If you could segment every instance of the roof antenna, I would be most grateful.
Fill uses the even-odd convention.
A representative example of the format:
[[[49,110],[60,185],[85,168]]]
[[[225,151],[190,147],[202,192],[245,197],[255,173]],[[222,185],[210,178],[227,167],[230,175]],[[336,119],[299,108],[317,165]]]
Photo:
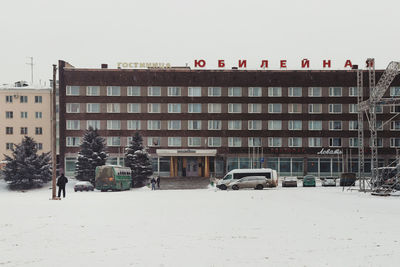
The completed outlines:
[[[27,57],[30,58],[30,63],[26,63],[26,64],[31,66],[31,84],[33,87],[33,68],[34,64],[33,61],[33,57]]]

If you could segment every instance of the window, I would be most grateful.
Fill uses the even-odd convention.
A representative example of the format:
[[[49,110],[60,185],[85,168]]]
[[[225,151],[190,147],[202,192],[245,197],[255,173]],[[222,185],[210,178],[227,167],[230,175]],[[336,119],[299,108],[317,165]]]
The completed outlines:
[[[181,87],[168,87],[168,96],[181,96]]]
[[[8,135],[12,135],[13,133],[13,127],[6,127],[6,134]]]
[[[308,96],[311,97],[321,97],[322,95],[322,88],[320,87],[309,87],[308,90]]]
[[[358,130],[358,121],[349,121],[349,130]]]
[[[260,104],[248,104],[248,113],[261,113],[262,109],[262,105]]]
[[[158,103],[149,103],[148,106],[148,113],[160,113],[161,111],[161,105]]]
[[[201,113],[202,111],[202,105],[199,103],[189,103],[188,106],[188,113]]]
[[[189,120],[188,123],[188,130],[201,130],[201,120]]]
[[[139,120],[127,120],[127,129],[130,130],[140,130],[141,128],[141,121]]]
[[[231,147],[241,147],[242,145],[242,138],[238,137],[229,137],[228,140],[228,146]]]
[[[391,130],[395,131],[399,131],[400,129],[400,121],[396,120],[398,121],[391,121]]]
[[[87,103],[86,106],[86,112],[89,113],[100,113],[100,103]]]
[[[87,120],[87,125],[86,129],[89,129],[90,127],[94,129],[95,130],[100,130],[100,120]]]
[[[191,147],[200,147],[201,145],[201,137],[188,137],[188,146]]]
[[[35,118],[37,119],[41,119],[42,117],[42,112],[35,112]]]
[[[107,146],[111,146],[109,147],[116,146],[120,146],[121,144],[121,138],[119,136],[116,136],[112,137],[107,137]]]
[[[358,138],[356,137],[353,137],[349,138],[349,147],[358,147]]]
[[[288,93],[289,97],[301,97],[302,95],[302,88],[300,87],[289,87],[288,89]]]
[[[322,129],[322,121],[309,121],[309,130],[314,131],[312,130],[317,131],[323,130]]]
[[[319,137],[311,137],[309,138],[308,139],[308,146],[311,147],[321,147],[321,138]]]
[[[221,120],[209,120],[208,123],[208,130],[221,130],[222,122]]]
[[[128,103],[127,108],[128,113],[140,113],[141,111],[141,104],[139,103]]]
[[[188,87],[188,96],[191,97],[201,97],[201,87]]]
[[[130,96],[139,96],[141,95],[140,91],[140,87],[138,86],[130,86],[128,87],[127,88],[127,95]]]
[[[249,87],[248,90],[248,96],[251,97],[261,97],[262,95],[262,88],[260,87]]]
[[[43,143],[37,143],[37,146],[38,150],[43,150]]]
[[[330,87],[329,90],[329,96],[332,97],[338,97],[342,96],[342,88],[340,87]]]
[[[248,123],[248,130],[261,130],[262,128],[262,121],[260,120],[249,120]]]
[[[209,87],[208,90],[208,96],[211,97],[220,97],[221,95],[221,87]]]
[[[13,143],[6,143],[6,150],[12,150],[13,148]]]
[[[268,123],[268,130],[282,130],[282,121],[280,120],[269,120]]]
[[[80,130],[80,121],[78,120],[66,120],[66,129],[69,130]]]
[[[217,103],[210,103],[212,104],[208,104],[208,113],[221,113],[221,104]]]
[[[358,105],[356,104],[349,104],[349,113],[358,113]]]
[[[349,87],[349,96],[358,96],[358,88],[356,87]]]
[[[280,137],[269,137],[268,140],[268,146],[271,147],[282,147],[282,138]]]
[[[288,104],[288,113],[302,113],[302,104]]]
[[[157,147],[161,145],[161,138],[159,137],[147,137],[147,143],[149,147]]]
[[[181,137],[168,137],[168,146],[176,147],[180,147],[181,145]]]
[[[376,123],[376,127],[378,131],[383,131],[383,121],[381,120],[377,120]]]
[[[302,147],[302,138],[300,137],[289,137],[288,142],[288,146],[291,147]]]
[[[390,141],[390,146],[393,147],[400,147],[400,138],[391,138]]]
[[[377,147],[383,147],[383,142],[382,138],[377,138]],[[369,139],[369,146],[372,146],[372,139]]]
[[[179,103],[172,103],[168,104],[168,113],[181,113],[181,104]]]
[[[302,121],[300,120],[289,120],[288,123],[288,129],[291,130],[302,130]]]
[[[121,121],[119,120],[107,120],[107,130],[120,130],[121,128]]]
[[[28,118],[28,112],[21,111],[23,112],[20,113],[21,117],[22,118]]]
[[[28,101],[28,96],[20,96],[20,103],[27,103]]]
[[[42,103],[42,96],[35,96],[35,103]]]
[[[396,96],[400,96],[400,87],[390,87],[390,96],[392,97]]]
[[[66,105],[66,109],[67,113],[79,113],[80,111],[80,104],[78,103],[67,103]]]
[[[342,130],[342,121],[329,121],[329,130],[334,130],[338,131]]]
[[[240,87],[229,87],[228,90],[228,96],[231,97],[241,97],[242,95],[242,88]]]
[[[309,104],[309,113],[322,113],[322,104]]]
[[[86,95],[89,96],[100,96],[100,87],[98,86],[87,86],[86,89]]]
[[[390,109],[390,113],[400,113],[400,106],[391,106]],[[378,113],[378,105],[376,110],[377,110]]]
[[[20,134],[27,135],[28,133],[28,128],[26,127],[21,127],[20,130]]]
[[[154,87],[150,86],[152,87],[148,87],[148,96],[161,96],[161,87]]]
[[[80,94],[80,86],[67,86],[66,89],[66,95],[69,96],[79,96]]]
[[[239,103],[229,103],[228,106],[228,112],[231,113],[241,113],[242,111],[242,105]]]
[[[6,103],[13,103],[13,96],[11,95],[7,96],[6,97]]]
[[[376,113],[383,113],[383,106],[381,105],[376,105]],[[391,106],[394,107],[396,106]]]
[[[208,147],[220,147],[221,145],[221,137],[208,137]]]
[[[147,130],[160,130],[161,128],[161,121],[159,120],[148,120],[147,125]]]
[[[262,143],[261,138],[259,137],[249,137],[248,140],[248,147],[261,147]]]
[[[169,120],[168,123],[168,130],[181,130],[181,121],[179,120]]]
[[[42,135],[43,133],[42,127],[35,127],[35,134],[38,135]]]
[[[240,120],[229,120],[228,123],[228,130],[241,130],[242,126],[242,121]]]
[[[13,111],[6,111],[6,118],[8,119],[12,119],[13,117]]]
[[[341,138],[340,138],[334,137],[336,138],[329,138],[329,146],[332,147],[341,147],[342,145]]]
[[[329,113],[342,113],[342,104],[329,104]]]
[[[107,86],[107,96],[120,96],[121,94],[121,90],[120,86]]]
[[[271,113],[281,113],[282,111],[282,104],[278,104],[274,103],[275,104],[268,104],[268,112]]]
[[[118,103],[107,103],[107,113],[120,113],[120,104]]]
[[[268,96],[271,97],[281,97],[282,95],[282,88],[280,87],[269,87],[268,90]]]

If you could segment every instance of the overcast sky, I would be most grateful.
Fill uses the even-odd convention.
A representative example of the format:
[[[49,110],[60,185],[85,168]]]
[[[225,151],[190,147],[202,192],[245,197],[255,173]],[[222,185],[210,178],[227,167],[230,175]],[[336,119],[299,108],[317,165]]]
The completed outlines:
[[[322,69],[322,59],[332,59],[332,68],[343,69],[346,59],[351,59],[354,64],[362,64],[367,57],[375,57],[377,68],[385,68],[391,60],[400,60],[400,0],[240,0],[110,0],[14,0],[10,1],[0,0],[0,84],[23,80],[30,81],[30,66],[26,65],[32,55],[35,62],[34,70],[35,84],[40,80],[47,81],[52,75],[52,66],[60,59],[66,60],[76,67],[99,67],[101,63],[108,63],[110,68],[116,68],[118,62],[169,62],[173,65],[193,65],[195,59],[205,59],[209,68],[216,68],[218,59],[225,59],[228,68],[237,65],[238,59],[247,59],[248,69],[258,69],[262,59],[269,59],[271,69],[279,69],[279,61],[283,59],[287,60],[288,69],[298,69],[302,58],[309,58],[312,69]]]

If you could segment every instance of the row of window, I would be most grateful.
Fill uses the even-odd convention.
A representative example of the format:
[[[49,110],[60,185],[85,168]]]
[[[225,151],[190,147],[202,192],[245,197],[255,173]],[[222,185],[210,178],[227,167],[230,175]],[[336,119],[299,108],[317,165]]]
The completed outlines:
[[[288,97],[303,97],[303,87],[288,87]],[[263,87],[248,87],[248,97],[259,97],[263,96]],[[282,87],[267,87],[267,96],[272,97],[282,97]],[[187,96],[192,97],[202,97],[202,87],[188,87]],[[100,86],[86,86],[86,96],[100,96]],[[121,86],[107,86],[107,96],[121,96]],[[322,97],[322,87],[308,87],[308,97]],[[233,97],[241,97],[243,89],[242,87],[228,87],[228,96]],[[129,86],[127,89],[127,96],[141,96],[141,86]],[[157,86],[149,86],[147,89],[147,96],[161,96],[161,87]],[[66,95],[73,96],[80,96],[80,86],[67,86],[66,91]],[[221,87],[208,87],[208,97],[220,97],[222,89]],[[168,87],[167,96],[182,96],[182,87]],[[329,87],[329,96],[336,97],[342,97],[342,87]],[[390,96],[400,96],[400,87],[391,87],[390,92]],[[349,87],[349,96],[358,96],[358,87]]]
[[[7,135],[10,135],[14,134],[14,127],[5,127],[5,131]],[[35,135],[42,135],[43,133],[43,128],[41,127],[35,127]],[[28,127],[20,127],[20,134],[27,135],[28,133]]]
[[[10,119],[14,118],[14,112],[12,111],[6,111],[5,115],[7,119]],[[21,111],[20,114],[20,118],[28,118],[28,112],[25,111]],[[41,119],[43,115],[42,112],[35,112],[35,118],[37,119]]]
[[[303,130],[303,121],[299,120],[289,120],[286,127],[284,129],[282,120],[268,120],[268,125],[266,130]],[[144,130],[143,123],[147,121],[136,120],[126,120],[126,130]],[[107,120],[106,130],[121,130],[123,121],[119,120]],[[318,120],[308,121],[308,130],[313,131],[322,131],[323,129],[322,125],[324,121]],[[247,130],[263,130],[262,123],[264,121],[258,120],[249,120],[247,123]],[[167,130],[181,130],[183,129],[181,120],[167,120]],[[202,130],[202,120],[187,120],[187,130]],[[242,120],[228,120],[228,130],[245,130],[242,126],[243,122]],[[66,126],[67,130],[81,130],[81,120],[66,120]],[[344,130],[343,121],[328,121],[329,128],[328,129],[332,131],[339,131]],[[208,120],[208,130],[222,130],[222,120]],[[161,130],[161,120],[148,120],[147,123],[147,130]],[[86,120],[86,129],[92,128],[99,130],[101,129],[100,120]],[[395,131],[400,131],[400,120],[390,122],[390,130]],[[348,121],[348,130],[353,131],[358,130],[358,121]],[[379,119],[377,122],[377,129],[381,131],[383,130],[383,123]]]
[[[198,137],[187,137],[187,147],[202,147],[204,141],[204,146],[213,147],[221,147],[222,143],[222,137],[210,137],[206,138]],[[303,137],[289,137],[287,140],[287,147],[303,147]],[[283,147],[283,137],[267,137],[268,147]],[[262,147],[262,137],[247,137],[248,147]],[[322,137],[310,137],[305,139],[308,140],[308,147],[322,147]],[[80,146],[81,138],[79,137],[66,137],[66,147],[76,147]],[[242,137],[228,137],[228,147],[242,147]],[[183,137],[168,137],[168,146],[173,147],[181,147]],[[328,147],[342,147],[342,140],[345,138],[336,137],[328,138]],[[156,147],[161,146],[161,137],[147,137],[147,145],[150,147]],[[107,146],[121,146],[121,137],[114,136],[114,137],[106,137]],[[358,137],[348,137],[349,147],[358,148]],[[400,138],[390,138],[390,147],[400,147]],[[382,138],[378,138],[377,143],[378,147],[383,147],[383,143]],[[127,143],[131,142],[131,137],[127,137]]]
[[[14,148],[14,144],[12,143],[6,143],[6,150],[12,150]],[[37,143],[37,148],[38,150],[42,150],[43,148],[43,144],[41,143]]]
[[[128,103],[126,109],[128,113],[145,113],[141,109],[142,103]],[[66,103],[66,113],[81,113],[81,103]],[[101,103],[86,103],[86,113],[101,113]],[[279,103],[271,103],[266,107],[268,108],[267,113],[283,113],[283,104]],[[121,106],[126,104],[114,103],[106,103],[107,110],[106,108],[107,113],[121,113]],[[207,113],[221,113],[223,104],[219,103],[207,103]],[[262,113],[263,104],[257,103],[247,104],[247,113]],[[203,112],[201,103],[189,103],[187,106],[187,113],[201,113]],[[243,104],[239,103],[228,103],[228,113],[242,113]],[[308,104],[308,113],[313,114],[319,114],[323,112],[323,104]],[[328,112],[332,114],[339,114],[343,112],[343,104],[328,104]],[[147,113],[161,113],[161,103],[147,103]],[[182,103],[168,103],[168,113],[182,113]],[[288,113],[302,113],[302,104],[288,104]],[[348,113],[358,113],[358,108],[357,104],[349,104]],[[400,106],[391,106],[390,112],[393,113],[400,112]],[[377,106],[376,111],[378,113],[383,113],[383,106]]]
[[[5,97],[6,103],[13,103],[14,101],[14,99],[19,99],[19,102],[22,103],[28,103],[28,96],[6,95]],[[34,103],[42,103],[43,99],[42,96],[34,96]]]

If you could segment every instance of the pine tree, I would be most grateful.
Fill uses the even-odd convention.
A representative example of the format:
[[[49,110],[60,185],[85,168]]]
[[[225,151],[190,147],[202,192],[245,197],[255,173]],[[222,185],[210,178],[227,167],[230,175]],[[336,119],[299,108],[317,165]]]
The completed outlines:
[[[12,156],[4,155],[7,162],[3,173],[6,180],[12,189],[28,189],[41,186],[45,183],[49,182],[52,178],[51,161],[51,157],[50,152],[37,155],[37,144],[32,137],[25,136],[24,137],[21,143],[12,148]]]
[[[153,174],[151,158],[147,152],[147,150],[143,145],[143,140],[141,135],[137,131],[132,138],[132,140],[129,144],[125,149],[125,166],[131,168],[132,172],[132,186],[139,187],[144,185],[147,181],[149,176]]]
[[[76,164],[76,179],[83,181],[89,181],[94,184],[95,178],[95,170],[97,166],[105,165],[106,160],[108,156],[106,150],[105,139],[99,136],[98,132],[91,127],[84,133],[82,142],[80,146],[80,150],[78,154],[78,160]]]

